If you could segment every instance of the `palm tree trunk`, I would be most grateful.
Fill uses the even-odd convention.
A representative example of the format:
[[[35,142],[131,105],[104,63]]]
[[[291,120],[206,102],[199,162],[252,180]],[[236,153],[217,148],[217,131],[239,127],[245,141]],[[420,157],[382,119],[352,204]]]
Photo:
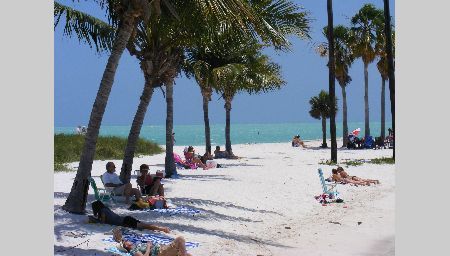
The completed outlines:
[[[141,63],[141,68],[144,73],[145,81],[144,89],[140,98],[140,102],[137,110],[135,114],[131,128],[129,133],[123,161],[120,176],[121,181],[124,183],[129,183],[130,181],[133,162],[134,155],[136,148],[137,143],[143,123],[146,113],[154,91],[153,87],[154,85],[154,80],[148,72],[145,63]]]
[[[121,56],[124,51],[134,27],[134,19],[131,12],[131,8],[124,14],[124,18],[120,26],[110,55],[105,69],[102,78],[100,85],[91,113],[88,126],[82,153],[81,154],[80,161],[75,179],[72,186],[71,191],[62,209],[72,213],[84,214],[89,186],[88,177],[91,176],[92,165],[96,147],[96,144],[103,116],[112,87],[115,75]]]
[[[347,113],[347,105],[346,94],[346,90],[345,86],[341,86],[342,92],[342,99],[343,105],[342,110],[343,108],[343,147],[346,147],[348,143],[348,136],[349,132],[348,132]]]
[[[205,133],[205,139],[206,153],[207,151],[210,155],[211,153],[211,146],[210,133],[209,114],[208,105],[210,100],[207,94],[202,93],[203,99],[203,109],[204,115]]]
[[[225,146],[225,150],[230,154],[228,155],[233,155],[232,150],[231,144],[230,129],[231,124],[230,123],[231,104],[231,102],[229,99],[225,98],[225,106],[224,106],[226,110],[226,119],[225,136],[226,142]]]
[[[176,170],[173,154],[173,149],[174,143],[172,138],[173,128],[173,86],[174,78],[169,78],[166,84],[166,102],[167,106],[166,113],[166,146],[165,167],[166,177],[170,178],[174,174]]]
[[[324,117],[322,117],[322,127],[323,141],[322,146],[323,148],[327,148],[326,135],[326,118]]]
[[[364,98],[365,106],[365,137],[368,136],[370,136],[369,117],[369,110],[368,91],[368,63],[364,63],[364,72],[365,90]]]
[[[393,52],[393,48],[391,34],[392,36],[391,28],[391,24],[389,2],[388,0],[384,0],[384,6],[385,26],[386,48],[387,57],[388,63],[389,87],[390,93],[391,111],[392,119],[392,129],[394,133],[394,139],[395,137],[395,81]],[[394,140],[393,158],[395,159],[395,142]]]
[[[382,80],[381,97],[381,135],[380,135],[384,141],[385,135],[385,80],[382,76]]]
[[[329,56],[329,64],[328,62],[329,70],[329,93],[330,101],[333,107],[331,111],[330,120],[330,126],[331,148],[331,162],[337,162],[337,153],[336,130],[336,123],[335,119],[336,115],[336,111],[334,102],[335,98],[335,61],[334,46],[333,23],[333,17],[332,0],[327,0],[328,27],[328,34]]]

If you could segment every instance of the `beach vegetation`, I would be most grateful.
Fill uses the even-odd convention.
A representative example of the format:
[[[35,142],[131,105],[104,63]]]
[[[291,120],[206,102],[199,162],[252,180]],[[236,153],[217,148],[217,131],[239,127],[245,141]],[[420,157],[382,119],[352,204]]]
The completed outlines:
[[[337,101],[336,97],[333,103],[330,100],[328,93],[326,91],[322,90],[319,94],[318,96],[313,96],[309,101],[311,108],[309,112],[312,118],[318,119],[322,121],[322,133],[323,141],[321,147],[323,148],[327,148],[326,137],[326,119],[330,117],[332,113],[332,109],[334,108],[335,109],[334,113],[336,113],[337,109]]]
[[[375,158],[370,160],[370,163],[375,164],[395,164],[395,159],[392,157],[383,157],[379,158]]]
[[[54,171],[67,171],[72,170],[65,164],[78,161],[82,152],[83,146],[85,139],[83,135],[69,134],[54,134]],[[96,160],[122,159],[127,140],[124,138],[113,136],[99,136],[94,158]],[[152,155],[161,153],[165,151],[160,146],[153,142],[143,139],[139,139],[137,143],[136,150],[137,155]]]

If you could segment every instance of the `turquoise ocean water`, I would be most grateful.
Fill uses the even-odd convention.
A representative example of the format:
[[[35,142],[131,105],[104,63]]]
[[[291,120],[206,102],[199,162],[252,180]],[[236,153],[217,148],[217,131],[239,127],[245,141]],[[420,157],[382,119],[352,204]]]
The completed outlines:
[[[261,143],[289,142],[295,134],[299,134],[303,140],[313,140],[322,139],[322,133],[321,123],[290,123],[268,124],[231,124],[231,138],[232,144]],[[191,145],[195,146],[204,145],[204,125],[199,124],[197,125],[175,125],[174,128],[176,142],[175,145]],[[151,140],[161,145],[165,145],[165,125],[147,125],[142,127],[140,137],[146,139]],[[109,136],[117,136],[126,138],[129,132],[130,126],[102,126],[100,130],[100,135]],[[213,146],[225,144],[225,124],[215,124],[211,126],[211,142]],[[371,135],[375,137],[380,135],[380,122],[370,122]],[[364,133],[364,122],[351,122],[348,124],[350,132],[357,128],[361,128],[360,138]],[[71,134],[75,133],[75,127],[54,127],[55,134],[60,133],[64,133]],[[342,138],[342,123],[337,123],[337,137]],[[388,134],[387,129],[391,126],[391,122],[386,122],[386,134]],[[327,138],[329,138],[329,124],[327,124]]]

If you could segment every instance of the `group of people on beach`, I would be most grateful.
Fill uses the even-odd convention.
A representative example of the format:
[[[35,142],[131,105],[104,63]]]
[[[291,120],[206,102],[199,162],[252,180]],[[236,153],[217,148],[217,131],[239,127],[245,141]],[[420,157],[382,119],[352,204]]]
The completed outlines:
[[[332,169],[332,175],[330,179],[335,182],[337,182],[343,184],[349,184],[357,186],[360,185],[367,186],[365,185],[370,186],[370,184],[380,184],[379,180],[368,179],[364,179],[356,176],[352,176],[345,172],[343,168],[339,166],[339,167]]]

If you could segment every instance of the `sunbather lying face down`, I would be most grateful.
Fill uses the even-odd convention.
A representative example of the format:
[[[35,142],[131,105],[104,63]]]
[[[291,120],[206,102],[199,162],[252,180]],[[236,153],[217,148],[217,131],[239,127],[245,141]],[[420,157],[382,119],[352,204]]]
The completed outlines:
[[[130,253],[134,256],[191,256],[191,254],[187,253],[185,245],[185,239],[181,236],[176,237],[173,242],[167,245],[161,245],[155,244],[154,246],[152,242],[142,243],[137,243],[135,244],[130,241],[124,240],[122,238],[122,233],[118,228],[113,231],[114,240],[120,243],[125,250]]]
[[[365,179],[355,176],[351,176],[346,173],[342,167],[339,167],[336,169],[338,173],[342,178],[346,178],[358,181],[362,181],[371,184],[369,183],[378,184],[380,183],[379,180]]]
[[[123,217],[115,213],[107,207],[100,201],[96,201],[92,203],[92,206],[94,217],[98,218],[98,221],[101,223],[107,224],[127,227],[135,229],[145,229],[166,232],[164,233],[169,233],[170,229],[166,227],[162,227],[140,221],[131,216],[127,216]]]

